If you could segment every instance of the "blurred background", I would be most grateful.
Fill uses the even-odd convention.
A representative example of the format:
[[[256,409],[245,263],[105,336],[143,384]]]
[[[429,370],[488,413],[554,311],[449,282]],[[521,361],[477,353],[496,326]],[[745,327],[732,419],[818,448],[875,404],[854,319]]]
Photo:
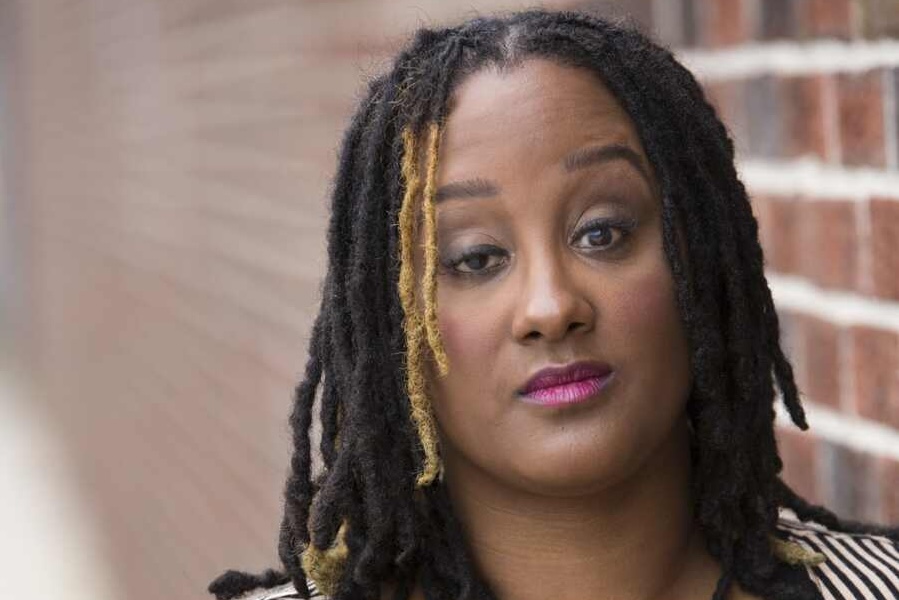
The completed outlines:
[[[381,0],[0,0],[0,530],[0,597],[136,600],[203,598],[206,583],[227,567],[256,570],[275,565],[281,491],[289,456],[288,409],[303,362],[323,270],[328,190],[340,137],[366,79],[386,67],[388,57],[416,27],[534,3],[513,1]],[[897,126],[899,3],[895,0],[637,0],[619,3],[551,0],[548,7],[582,9],[633,20],[673,49],[699,75],[738,143],[741,171],[759,218],[771,282],[813,431],[780,430],[788,480],[807,496],[848,517],[899,524],[899,186]]]

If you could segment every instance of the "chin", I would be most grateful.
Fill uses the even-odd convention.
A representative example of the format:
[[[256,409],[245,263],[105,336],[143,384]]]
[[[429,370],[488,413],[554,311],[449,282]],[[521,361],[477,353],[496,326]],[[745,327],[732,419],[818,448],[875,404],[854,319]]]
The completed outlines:
[[[578,497],[606,491],[652,472],[673,468],[681,459],[688,460],[689,450],[689,434],[684,421],[684,427],[675,424],[666,434],[655,430],[654,435],[638,435],[639,428],[628,427],[624,439],[593,437],[580,443],[570,439],[563,444],[551,443],[540,446],[533,446],[506,470],[508,483],[530,493],[554,497]]]
[[[569,446],[562,452],[551,449],[546,449],[538,455],[526,457],[526,460],[516,462],[506,473],[511,476],[509,483],[534,494],[557,497],[575,497],[593,494],[615,486],[625,480],[633,473],[638,470],[640,462],[644,457],[638,456],[638,449],[626,450],[620,448],[613,450],[606,445],[599,447],[593,446],[575,451]]]

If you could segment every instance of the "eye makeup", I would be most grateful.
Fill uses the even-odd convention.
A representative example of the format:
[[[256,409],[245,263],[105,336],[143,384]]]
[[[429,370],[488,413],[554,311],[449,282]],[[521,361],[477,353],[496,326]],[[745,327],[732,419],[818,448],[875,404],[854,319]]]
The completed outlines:
[[[614,258],[624,251],[631,235],[638,225],[637,219],[630,217],[596,217],[581,225],[569,238],[570,245],[595,257],[605,257]],[[481,243],[466,246],[458,250],[441,252],[440,266],[442,272],[451,276],[463,278],[487,278],[500,269],[508,262],[509,254],[507,250],[496,244]],[[598,233],[606,243],[602,245],[594,245],[596,238],[588,237]],[[576,243],[585,237],[588,243],[582,245]]]

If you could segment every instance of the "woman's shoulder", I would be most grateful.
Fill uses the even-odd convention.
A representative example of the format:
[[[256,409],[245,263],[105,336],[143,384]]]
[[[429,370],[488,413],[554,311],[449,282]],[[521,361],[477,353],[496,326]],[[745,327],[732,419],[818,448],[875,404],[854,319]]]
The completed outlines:
[[[824,599],[833,600],[899,599],[899,529],[878,531],[873,527],[869,530],[858,530],[851,528],[846,531],[830,528],[813,521],[800,521],[793,512],[782,508],[778,523],[778,537],[797,544],[806,550],[819,555],[817,563],[806,567],[810,578],[817,586]]]
[[[264,590],[258,590],[240,598],[239,600],[290,600],[304,598],[297,590],[293,583],[286,584]],[[317,590],[313,582],[308,581],[308,597],[312,600],[327,600],[327,598]]]

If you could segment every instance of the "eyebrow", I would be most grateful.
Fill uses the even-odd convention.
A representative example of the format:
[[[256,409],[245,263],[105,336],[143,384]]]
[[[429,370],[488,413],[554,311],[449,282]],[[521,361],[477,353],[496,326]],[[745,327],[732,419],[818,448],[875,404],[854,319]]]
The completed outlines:
[[[627,161],[648,181],[649,175],[639,154],[628,145],[619,143],[602,146],[592,146],[576,150],[563,159],[563,165],[566,171],[570,172],[594,165],[620,159]]]
[[[435,197],[435,203],[453,198],[493,197],[499,194],[499,186],[492,181],[480,178],[453,182],[440,187],[437,191]]]
[[[626,144],[616,143],[602,146],[591,146],[579,149],[566,156],[562,162],[565,171],[570,173],[587,167],[615,160],[624,160],[631,164],[649,183],[650,177],[639,154]],[[499,194],[500,188],[496,183],[490,180],[481,178],[451,182],[440,187],[436,192],[435,199],[437,203],[451,199],[495,197]]]

